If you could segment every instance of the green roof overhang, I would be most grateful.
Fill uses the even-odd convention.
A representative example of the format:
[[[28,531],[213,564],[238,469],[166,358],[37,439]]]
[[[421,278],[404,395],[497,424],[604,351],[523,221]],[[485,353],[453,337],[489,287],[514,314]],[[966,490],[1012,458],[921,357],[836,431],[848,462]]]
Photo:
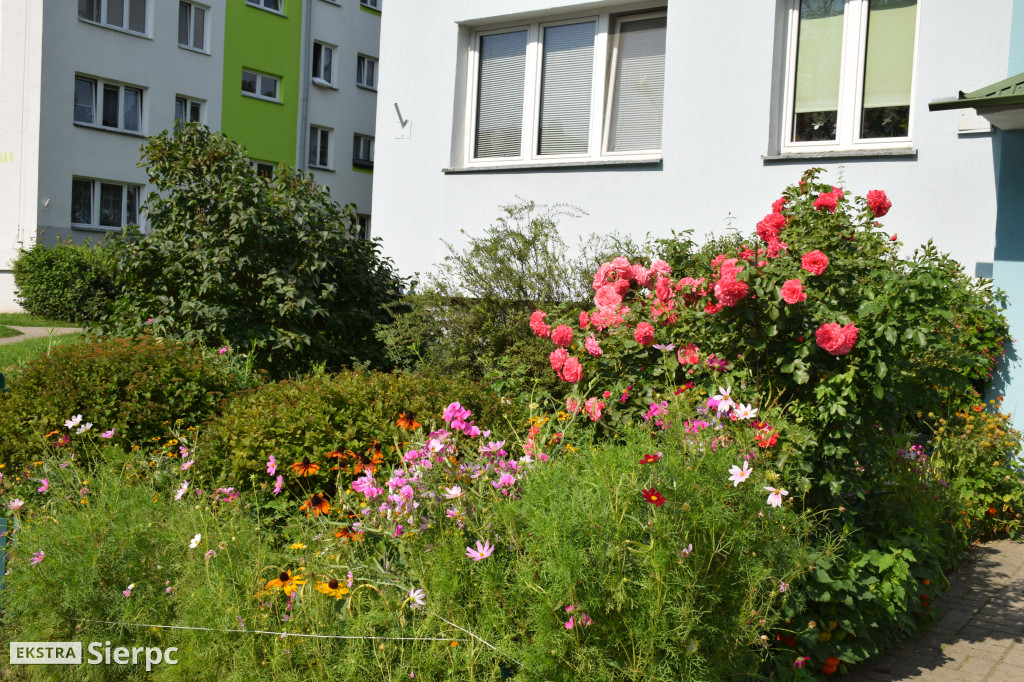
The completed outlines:
[[[928,106],[930,111],[937,111],[967,108],[972,108],[996,127],[1006,130],[1024,129],[1024,72],[968,93],[960,91],[957,98],[931,101]]]

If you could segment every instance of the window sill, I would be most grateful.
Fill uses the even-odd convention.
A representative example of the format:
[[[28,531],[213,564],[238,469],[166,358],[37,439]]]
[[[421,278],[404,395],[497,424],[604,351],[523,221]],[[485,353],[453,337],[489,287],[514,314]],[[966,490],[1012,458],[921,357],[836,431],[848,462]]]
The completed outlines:
[[[374,15],[381,18],[382,14],[381,11],[373,8],[366,5],[360,4],[360,10]]]
[[[332,173],[336,171],[333,168],[329,167],[316,165],[312,164],[308,164],[308,169],[323,172],[328,172]]]
[[[120,227],[115,227],[97,226],[89,225],[71,224],[70,228],[75,231],[94,232],[108,233],[111,232],[119,232],[124,228]]]
[[[790,152],[772,155],[762,155],[762,161],[766,163],[781,162],[792,160],[825,159],[896,157],[908,158],[917,158],[917,148],[903,147],[901,148],[866,149],[835,151],[822,151]]]
[[[79,16],[78,18],[80,22],[94,26],[143,39],[152,40],[152,37],[145,33],[141,33],[127,29],[89,20]]]
[[[147,137],[142,132],[130,131],[91,124],[75,121],[73,121],[74,126],[81,128],[122,135],[142,138]]]
[[[270,9],[262,5],[257,5],[246,2],[246,6],[266,12],[270,14],[278,16],[283,18],[287,18],[287,15],[280,11]]]
[[[615,159],[606,159],[581,161],[537,162],[500,165],[451,167],[442,169],[443,173],[450,174],[490,172],[529,171],[550,169],[554,170],[567,169],[583,169],[595,167],[636,166],[643,166],[660,167],[663,163],[663,157],[649,159],[637,160]]]
[[[206,50],[187,45],[184,45],[179,43],[178,46],[181,49],[200,54],[207,56],[211,56],[210,52]]]
[[[377,92],[377,88],[376,87],[372,87],[356,83],[357,87],[357,88],[375,93]]]
[[[321,78],[317,77],[313,77],[311,81],[313,85],[325,89],[339,90],[337,86]]]
[[[241,94],[245,97],[265,102],[278,104],[281,105],[284,103],[279,100],[260,96],[259,95],[242,91]]]

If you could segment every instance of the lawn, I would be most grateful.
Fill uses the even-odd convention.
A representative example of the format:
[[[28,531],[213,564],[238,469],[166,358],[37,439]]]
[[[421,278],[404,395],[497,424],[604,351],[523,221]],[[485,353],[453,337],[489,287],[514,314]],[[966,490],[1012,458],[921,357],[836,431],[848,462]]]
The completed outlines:
[[[5,326],[0,325],[0,338],[7,338],[16,336],[22,333],[15,330]]]
[[[59,327],[78,326],[76,323],[50,319],[26,313],[0,313],[0,325],[28,326],[37,327]]]
[[[0,345],[0,372],[5,372],[26,362],[40,353],[45,352],[51,347],[79,340],[79,334],[64,334],[50,337],[37,338],[9,344]]]

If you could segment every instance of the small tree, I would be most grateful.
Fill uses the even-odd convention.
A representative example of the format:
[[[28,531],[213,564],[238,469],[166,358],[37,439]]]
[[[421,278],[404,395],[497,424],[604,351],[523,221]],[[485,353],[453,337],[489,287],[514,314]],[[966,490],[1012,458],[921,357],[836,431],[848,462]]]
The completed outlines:
[[[360,239],[353,226],[355,215],[352,205],[343,208],[309,175],[281,165],[272,178],[261,177],[252,169],[243,147],[199,124],[187,124],[149,139],[143,147],[143,164],[158,192],[150,194],[145,207],[150,226],[144,235],[130,228],[120,249],[118,282],[124,294],[100,330],[126,334],[148,330],[154,334],[255,351],[257,364],[280,376],[300,372],[319,362],[332,368],[357,362],[379,363],[385,358],[373,336],[373,325],[389,320],[381,306],[396,297],[403,286],[390,261],[380,256],[378,243]]]

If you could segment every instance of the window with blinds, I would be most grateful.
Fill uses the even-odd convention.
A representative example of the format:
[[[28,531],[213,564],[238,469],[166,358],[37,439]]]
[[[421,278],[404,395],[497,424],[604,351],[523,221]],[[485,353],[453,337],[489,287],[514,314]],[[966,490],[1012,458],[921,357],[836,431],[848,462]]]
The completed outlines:
[[[478,31],[471,42],[473,52],[467,81],[471,94],[467,103],[465,124],[467,163],[486,165],[514,163],[554,163],[560,160],[599,160],[606,157],[646,160],[660,160],[664,98],[667,15],[663,9],[581,16],[556,22],[541,21],[502,29]]]
[[[873,145],[906,146],[910,143],[912,98],[917,26],[917,0],[792,0],[787,74],[786,129],[784,146],[792,151],[812,148],[839,149]]]

